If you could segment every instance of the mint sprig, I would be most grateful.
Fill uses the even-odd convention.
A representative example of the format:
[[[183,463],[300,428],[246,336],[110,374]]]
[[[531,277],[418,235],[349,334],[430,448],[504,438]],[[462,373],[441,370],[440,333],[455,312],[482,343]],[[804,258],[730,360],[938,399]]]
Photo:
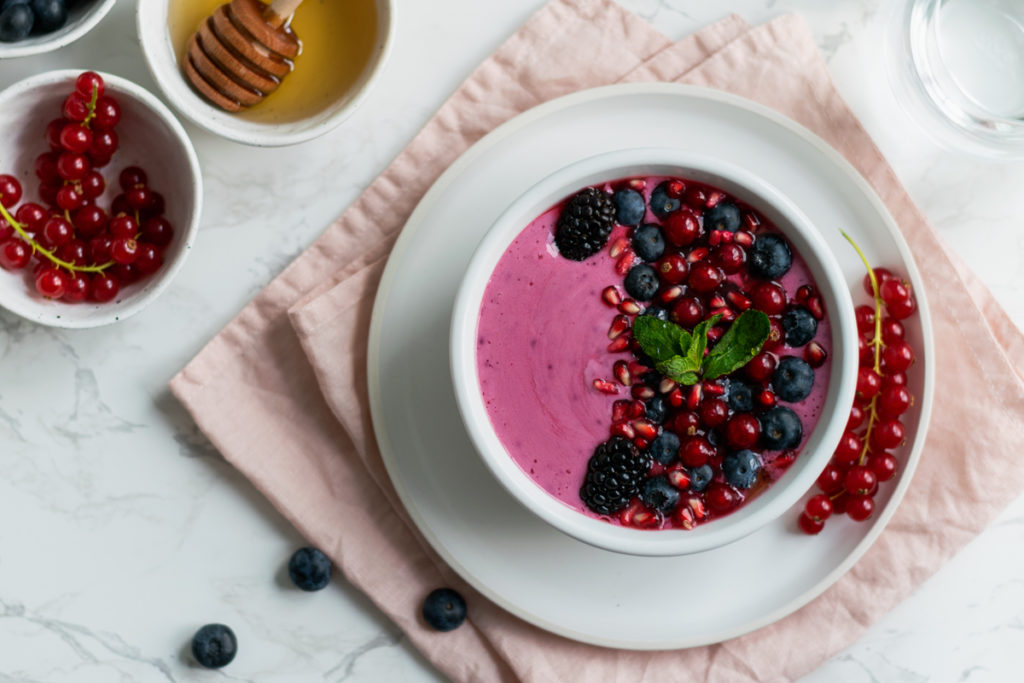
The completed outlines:
[[[680,384],[690,386],[704,379],[714,379],[728,374],[744,366],[759,353],[770,333],[770,321],[764,312],[749,310],[740,314],[714,347],[707,354],[708,331],[720,321],[722,315],[716,315],[698,324],[691,333],[679,326],[650,316],[639,316],[634,323],[633,333],[644,352],[654,360],[658,371]]]

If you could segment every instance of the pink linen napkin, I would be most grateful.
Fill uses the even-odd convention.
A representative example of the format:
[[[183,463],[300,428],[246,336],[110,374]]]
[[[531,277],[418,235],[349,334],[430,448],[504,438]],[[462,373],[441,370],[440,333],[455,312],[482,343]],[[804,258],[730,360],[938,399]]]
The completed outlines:
[[[309,540],[330,555],[349,581],[367,594],[441,671],[455,680],[491,681],[612,680],[789,680],[807,672],[858,637],[874,621],[898,603],[980,531],[1024,488],[1024,460],[1013,456],[1024,435],[1024,338],[977,278],[946,250],[834,87],[807,26],[792,14],[752,30],[734,15],[675,44],[609,0],[555,0],[540,11],[470,76],[408,147],[332,226],[232,321],[170,384],[207,436]],[[548,634],[502,611],[464,584],[430,549],[398,503],[374,442],[366,396],[366,337],[374,292],[393,241],[431,182],[472,143],[509,118],[548,99],[580,89],[614,82],[665,80],[720,88],[769,105],[815,131],[849,159],[875,188],[897,220],[919,264],[933,307],[938,366],[935,413],[915,480],[886,531],[853,570],[812,603],[768,628],[718,645],[680,651],[644,653],[595,648]],[[432,634],[418,619],[419,604],[430,589],[449,584],[467,595],[471,621],[451,634]],[[999,429],[972,429],[990,422],[998,414]]]

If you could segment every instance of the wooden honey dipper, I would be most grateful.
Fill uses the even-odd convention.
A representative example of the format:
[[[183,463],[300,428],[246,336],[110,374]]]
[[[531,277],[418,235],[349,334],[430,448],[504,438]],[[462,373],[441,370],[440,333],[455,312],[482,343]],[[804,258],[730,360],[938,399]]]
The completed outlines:
[[[269,6],[258,0],[232,0],[227,4],[222,5],[204,21],[189,41],[184,66],[185,74],[194,87],[212,103],[227,111],[234,112],[257,104],[276,89],[293,67],[293,60],[301,52],[301,42],[286,23],[303,0],[274,0]]]

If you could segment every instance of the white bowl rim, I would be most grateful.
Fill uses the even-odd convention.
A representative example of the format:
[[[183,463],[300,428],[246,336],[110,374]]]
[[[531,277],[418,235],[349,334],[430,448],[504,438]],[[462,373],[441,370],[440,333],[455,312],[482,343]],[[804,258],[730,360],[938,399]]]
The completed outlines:
[[[29,56],[50,52],[70,44],[92,30],[109,12],[117,0],[98,0],[92,8],[87,9],[79,19],[66,30],[62,27],[53,32],[53,39],[26,42],[0,43],[0,60]],[[46,34],[37,37],[45,38]]]
[[[180,144],[186,158],[191,176],[194,195],[192,217],[184,232],[184,242],[180,257],[163,265],[165,272],[143,296],[128,304],[111,309],[109,316],[84,319],[75,319],[71,317],[40,318],[36,312],[19,303],[28,299],[17,299],[13,305],[9,300],[0,303],[4,309],[33,322],[52,327],[71,329],[83,329],[103,326],[124,320],[136,314],[157,298],[172,281],[184,263],[191,248],[198,230],[203,202],[203,182],[198,157],[189,137],[176,117],[157,97],[141,86],[125,78],[104,72],[97,71],[106,84],[140,101],[158,116],[169,129]],[[62,69],[35,74],[13,84],[0,92],[0,104],[35,88],[67,82],[69,87],[83,71],[76,69]]]
[[[856,326],[851,295],[844,274],[821,235],[793,202],[766,181],[733,164],[682,150],[663,147],[617,150],[585,158],[552,173],[521,194],[493,223],[472,255],[456,296],[450,328],[450,364],[458,411],[476,449],[494,476],[521,504],[555,528],[585,543],[615,552],[648,556],[669,556],[701,552],[739,540],[776,519],[806,493],[828,461],[845,427],[845,419],[829,419],[828,408],[852,404],[856,384],[857,354],[833,352],[830,384],[822,416],[804,447],[800,471],[790,471],[761,498],[768,501],[741,518],[742,509],[715,524],[702,525],[691,531],[672,530],[648,531],[622,527],[583,515],[544,491],[511,459],[492,427],[479,390],[475,341],[479,310],[486,285],[497,259],[531,219],[575,190],[605,180],[645,173],[629,171],[646,167],[677,167],[717,176],[743,187],[759,203],[782,216],[788,226],[778,226],[790,240],[789,227],[812,248],[797,249],[812,270],[829,312],[834,349],[841,343],[848,350],[856,346]],[[805,451],[814,439],[818,445],[813,453]]]
[[[355,112],[375,84],[389,59],[393,47],[395,28],[395,3],[391,0],[377,0],[378,7],[383,7],[382,26],[378,26],[378,37],[383,36],[383,40],[361,85],[344,106],[314,125],[297,127],[289,132],[280,130],[280,124],[253,122],[222,112],[196,95],[181,74],[176,59],[172,70],[164,69],[158,51],[168,19],[154,20],[151,13],[170,4],[171,0],[165,3],[139,1],[136,14],[137,36],[148,70],[160,89],[171,104],[194,124],[220,137],[244,144],[260,147],[278,147],[298,144],[321,136],[339,126]]]

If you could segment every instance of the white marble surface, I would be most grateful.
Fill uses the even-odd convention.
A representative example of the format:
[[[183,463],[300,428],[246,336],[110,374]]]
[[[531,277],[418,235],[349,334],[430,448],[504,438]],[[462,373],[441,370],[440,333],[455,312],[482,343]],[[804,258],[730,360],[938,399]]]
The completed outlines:
[[[439,677],[368,600],[339,580],[320,594],[301,594],[282,579],[282,566],[302,540],[208,444],[166,389],[167,380],[264,285],[321,232],[395,156],[466,74],[544,1],[399,0],[396,48],[380,83],[351,121],[322,140],[287,149],[261,151],[225,142],[186,125],[198,148],[208,190],[200,236],[188,262],[165,295],[141,315],[111,328],[77,332],[55,331],[0,314],[0,681],[180,681],[222,678],[257,681],[429,681]],[[701,0],[621,0],[675,38],[734,10],[755,24],[792,9],[802,12],[812,25],[841,90],[940,232],[983,277],[1017,322],[1024,325],[1024,193],[1024,165],[988,165],[939,149],[899,112],[876,63],[879,0],[740,0],[716,4]],[[1019,500],[961,554],[857,642],[805,678],[808,683],[838,681],[1019,681],[1024,633],[1024,499]],[[0,63],[0,88],[38,71],[67,67],[97,68],[122,75],[155,90],[135,41],[134,2],[123,0],[91,35],[56,53]],[[186,649],[195,628],[211,620],[233,625],[242,644],[236,661],[219,675],[194,668]]]

